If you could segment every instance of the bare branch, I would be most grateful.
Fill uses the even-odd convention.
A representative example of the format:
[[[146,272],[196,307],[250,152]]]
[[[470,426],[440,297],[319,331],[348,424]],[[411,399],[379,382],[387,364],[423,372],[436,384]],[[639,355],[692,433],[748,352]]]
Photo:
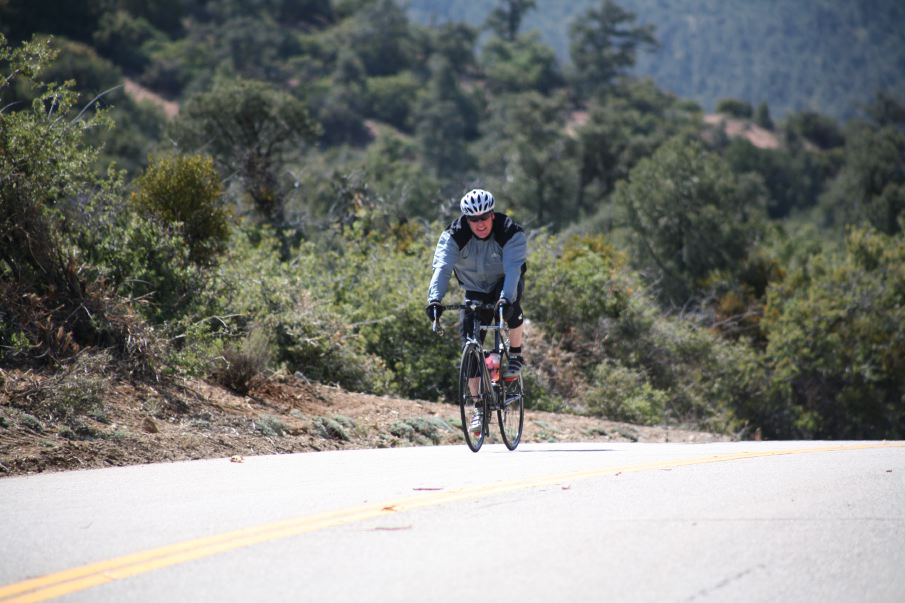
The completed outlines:
[[[118,89],[124,87],[124,84],[120,84],[104,91],[95,96],[79,113],[72,121],[71,123],[74,123],[78,121],[84,113],[87,110],[101,98],[105,96],[109,93]]]

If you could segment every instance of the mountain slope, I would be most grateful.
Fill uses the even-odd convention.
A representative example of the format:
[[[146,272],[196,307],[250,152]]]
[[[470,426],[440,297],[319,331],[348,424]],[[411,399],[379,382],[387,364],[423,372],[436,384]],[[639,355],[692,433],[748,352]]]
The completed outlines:
[[[655,25],[660,48],[655,52],[640,56],[635,74],[652,78],[658,85],[682,97],[693,99],[710,111],[721,98],[737,98],[755,104],[766,101],[775,117],[792,111],[813,110],[838,118],[851,117],[881,89],[905,98],[905,4],[895,0],[849,3],[826,0],[804,0],[800,2],[729,0],[617,0],[617,4],[637,15],[639,23]],[[568,32],[570,21],[591,7],[600,6],[600,0],[575,0],[566,3],[555,0],[537,0],[537,10],[527,16],[522,30],[538,29],[564,62],[568,61]],[[420,22],[463,20],[480,25],[496,0],[410,0],[409,14]]]

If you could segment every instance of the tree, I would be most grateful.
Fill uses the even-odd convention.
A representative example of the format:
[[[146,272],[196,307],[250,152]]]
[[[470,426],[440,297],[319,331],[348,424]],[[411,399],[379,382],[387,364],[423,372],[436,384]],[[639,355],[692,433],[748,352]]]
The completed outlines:
[[[113,160],[120,166],[135,172],[143,164],[154,141],[158,140],[163,127],[164,117],[157,109],[148,104],[139,104],[123,91],[123,75],[120,69],[108,60],[101,57],[88,45],[62,38],[53,40],[52,45],[59,53],[57,58],[43,69],[39,77],[40,82],[76,82],[72,90],[78,92],[77,102],[83,104],[93,102],[93,107],[104,107],[107,116],[117,123],[117,128],[93,128],[86,132],[85,144],[101,151],[95,159],[95,166],[102,173]],[[6,102],[19,101],[30,103],[44,90],[40,86],[20,77],[15,83],[12,97],[5,96]]]
[[[905,101],[894,96],[886,92],[881,91],[877,95],[876,99],[867,107],[867,114],[877,125],[882,126],[892,125],[895,126],[905,126]]]
[[[208,70],[215,66],[222,68],[226,67],[240,76],[249,79],[276,82],[285,81],[290,75],[283,62],[283,57],[297,52],[296,41],[291,32],[269,14],[258,16],[239,16],[221,24],[208,24],[189,33],[195,44],[195,51],[209,54],[209,60],[213,60]]]
[[[482,64],[489,89],[495,93],[502,93],[536,91],[546,94],[563,83],[554,52],[542,42],[537,31],[530,34],[519,36],[512,40],[496,37],[490,39],[485,46],[482,55]]]
[[[472,165],[473,160],[466,147],[466,140],[477,132],[478,121],[476,110],[471,102],[460,89],[453,68],[446,59],[436,55],[431,60],[431,79],[417,98],[413,118],[415,125],[415,134],[418,141],[424,163],[439,177],[444,178],[460,172]]]
[[[620,7],[610,0],[603,0],[597,9],[593,8],[574,20],[570,28],[570,55],[574,68],[573,84],[580,96],[586,98],[607,90],[615,78],[624,73],[634,65],[637,51],[642,46],[652,47],[656,45],[653,26],[632,26],[637,16]]]
[[[410,71],[405,71],[395,75],[368,78],[366,83],[367,93],[367,115],[376,119],[392,125],[399,130],[406,131],[411,131],[411,122],[410,118],[414,105],[414,100],[423,83]]]
[[[803,142],[809,142],[821,149],[828,150],[845,145],[845,136],[836,121],[829,117],[813,111],[805,111],[788,116],[785,125],[785,132],[787,140],[793,147],[801,146]]]
[[[389,132],[378,138],[368,149],[363,160],[365,169],[376,196],[395,208],[400,217],[433,219],[437,218],[437,208],[440,203],[440,184],[424,170],[418,161],[418,145],[406,137],[402,137]]]
[[[707,277],[715,271],[737,272],[762,227],[765,207],[764,192],[759,180],[735,176],[724,161],[717,156],[707,153],[699,142],[676,137],[662,145],[652,157],[641,160],[631,172],[628,181],[617,184],[614,201],[631,233],[634,261],[660,284],[662,298],[668,302],[683,304],[701,290]]]
[[[461,74],[468,73],[475,65],[475,46],[479,33],[476,28],[464,23],[451,22],[442,24],[431,31],[430,45],[433,53],[445,57],[456,71]]]
[[[368,140],[369,134],[363,122],[367,99],[367,84],[365,68],[358,55],[350,48],[344,48],[340,51],[330,82],[330,87],[320,106],[317,114],[324,131],[323,139],[329,144],[360,144]]]
[[[110,9],[109,0],[75,0],[44,2],[35,2],[31,0],[6,0],[0,3],[0,33],[5,33],[15,42],[20,42],[37,33],[61,35],[74,40],[89,42],[101,16]]]
[[[875,127],[865,124],[856,125],[850,129],[846,141],[844,155],[844,164],[837,177],[833,180],[827,193],[820,201],[831,221],[837,225],[846,224],[869,223],[875,228],[887,234],[902,232],[905,215],[905,134],[894,126]]]
[[[819,155],[803,149],[760,149],[744,138],[736,138],[731,140],[723,151],[724,157],[736,173],[756,173],[762,178],[769,193],[768,210],[770,219],[781,219],[790,215],[793,211],[809,209],[815,205],[832,171],[826,160]]]
[[[751,119],[754,111],[750,103],[740,100],[732,98],[728,98],[719,100],[716,106],[716,111],[721,114],[736,118],[745,119]]]
[[[224,79],[217,81],[213,89],[190,98],[171,128],[173,137],[185,151],[192,152],[203,150],[211,154],[226,174],[236,174],[260,215],[273,224],[281,224],[283,201],[278,181],[278,175],[287,155],[314,141],[319,132],[319,127],[309,116],[303,103],[291,95],[263,82],[240,79]]]
[[[552,224],[560,228],[577,217],[576,200],[577,167],[575,141],[564,131],[568,105],[563,95],[547,98],[534,91],[516,95],[506,95],[495,100],[490,107],[491,116],[484,139],[492,142],[482,146],[481,164],[486,174],[502,174],[503,180],[498,184],[499,195],[510,200],[510,204],[522,221],[530,220],[538,226]]]
[[[774,123],[770,114],[769,107],[766,102],[762,102],[756,107],[753,117],[754,123],[764,129],[773,131]]]
[[[145,20],[156,28],[171,35],[177,35],[183,32],[183,19],[186,15],[186,2],[182,0],[117,0],[120,7],[138,19]]]
[[[368,75],[390,75],[412,67],[415,55],[415,44],[406,14],[394,0],[374,0],[355,14],[348,32],[348,45],[360,56]]]
[[[158,43],[163,43],[164,36],[147,21],[141,17],[136,17],[126,11],[121,10],[103,14],[93,35],[93,42],[100,52],[131,73],[141,73],[150,61],[147,45]]]
[[[588,107],[586,122],[575,129],[579,144],[580,177],[578,205],[581,211],[588,213],[601,212],[598,218],[607,219],[603,214],[608,210],[607,201],[618,180],[625,180],[638,161],[649,156],[668,139],[680,133],[695,132],[700,129],[699,109],[695,106],[684,103],[657,88],[649,81],[626,84],[610,95],[593,100]]]
[[[536,90],[545,94],[563,83],[554,51],[541,40],[540,33],[519,34],[520,25],[526,13],[535,8],[535,0],[499,0],[497,7],[488,16],[485,27],[493,33],[484,45],[481,56],[481,64],[489,89],[496,94]]]
[[[515,41],[523,19],[528,12],[536,8],[536,0],[498,0],[496,8],[492,10],[486,21],[485,26],[502,39],[511,42]]]

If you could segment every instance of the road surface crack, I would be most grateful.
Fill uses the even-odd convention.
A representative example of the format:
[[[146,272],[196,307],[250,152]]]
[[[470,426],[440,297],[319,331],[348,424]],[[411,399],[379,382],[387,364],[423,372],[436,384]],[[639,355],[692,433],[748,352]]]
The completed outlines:
[[[767,568],[763,564],[759,564],[727,577],[708,588],[705,588],[685,600],[692,601],[710,596],[712,594],[730,585],[743,579],[759,570],[763,570]]]

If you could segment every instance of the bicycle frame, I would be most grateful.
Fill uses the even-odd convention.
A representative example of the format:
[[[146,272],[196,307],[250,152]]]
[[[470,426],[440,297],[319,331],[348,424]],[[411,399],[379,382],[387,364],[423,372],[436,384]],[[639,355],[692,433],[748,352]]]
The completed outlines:
[[[475,320],[472,334],[467,336],[465,344],[474,343],[478,345],[482,352],[495,351],[508,356],[510,347],[509,327],[504,318],[502,308],[499,308],[498,324],[481,324],[480,320]],[[495,305],[471,301],[467,301],[462,304],[454,304],[441,306],[446,310],[469,310],[476,314],[481,310],[494,309]],[[489,350],[485,349],[481,337],[481,331],[494,331],[494,347]],[[439,335],[444,334],[438,319],[434,319],[432,330]]]
[[[509,330],[508,325],[503,317],[502,308],[500,308],[499,321],[497,324],[482,324],[475,320],[474,331],[465,341],[474,341],[480,345],[480,330],[502,332],[507,352],[509,347]],[[494,309],[495,305],[471,301],[466,301],[466,303],[445,305],[441,306],[444,310],[469,310],[476,313],[481,310]],[[441,336],[444,332],[438,318],[434,320],[432,328],[435,333]],[[503,351],[502,347],[497,351]]]
[[[522,436],[524,412],[524,396],[520,377],[508,378],[498,375],[496,380],[492,379],[486,361],[489,353],[497,352],[502,360],[508,362],[510,351],[509,328],[501,307],[495,317],[496,324],[484,324],[475,316],[472,333],[466,334],[463,348],[463,358],[460,367],[460,408],[466,442],[473,452],[478,452],[489,433],[490,416],[496,412],[503,441],[509,450],[515,450]],[[478,431],[466,426],[466,402],[463,397],[463,386],[467,392],[467,400],[479,401],[483,410],[482,425]],[[444,309],[468,310],[474,313],[496,307],[492,305],[468,300],[463,304],[440,306]],[[494,331],[494,343],[492,348],[485,348],[481,336],[488,331]],[[508,425],[511,409],[516,408],[517,426],[513,432]],[[443,330],[435,313],[433,327],[435,333],[442,334]],[[466,371],[466,359],[470,355],[476,365]],[[514,396],[509,392],[517,392]]]

